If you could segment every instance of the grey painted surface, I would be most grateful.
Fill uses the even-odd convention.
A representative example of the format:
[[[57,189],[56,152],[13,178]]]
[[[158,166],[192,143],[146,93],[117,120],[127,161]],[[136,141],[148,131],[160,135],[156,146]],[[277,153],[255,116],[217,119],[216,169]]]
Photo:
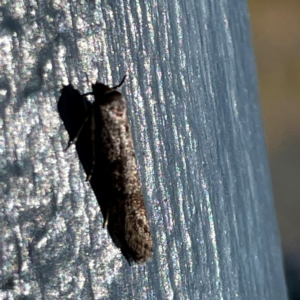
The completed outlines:
[[[0,170],[1,212],[0,217],[1,235],[1,298],[6,299],[252,299],[287,299],[281,259],[280,243],[273,205],[260,112],[255,67],[246,1],[212,1],[139,1],[84,1],[80,4],[72,1],[34,2],[26,6],[23,1],[1,1],[0,62],[1,66],[0,89]],[[82,92],[90,91],[89,85],[97,79],[111,85],[120,81],[125,72],[130,76],[123,90],[127,98],[128,108],[155,247],[154,259],[144,266],[129,267],[102,227],[102,218],[98,205],[76,156],[75,148],[64,154],[67,135],[55,109],[61,85],[70,82]]]

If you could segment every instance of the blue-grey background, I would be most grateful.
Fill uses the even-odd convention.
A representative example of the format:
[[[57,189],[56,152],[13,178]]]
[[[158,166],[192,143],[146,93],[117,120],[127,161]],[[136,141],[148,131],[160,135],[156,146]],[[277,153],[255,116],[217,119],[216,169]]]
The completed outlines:
[[[0,59],[1,67],[0,90],[0,135],[1,249],[1,294],[8,299],[285,299],[286,294],[277,224],[275,217],[261,120],[248,11],[246,1],[132,1],[42,1],[38,2],[0,1]],[[66,153],[62,152],[67,143],[67,134],[57,113],[56,106],[61,86],[70,82],[82,92],[90,92],[90,84],[97,79],[111,85],[118,83],[126,72],[128,79],[123,90],[126,97],[146,203],[155,245],[153,260],[145,265],[129,267],[102,227],[102,217],[95,198],[80,166],[74,148]]]
[[[299,49],[300,41],[300,2],[296,0],[277,1],[271,0],[248,0],[253,32],[253,41],[257,64],[260,92],[261,105],[273,187],[274,199],[282,241],[282,246],[285,259],[286,276],[290,299],[296,300],[300,299],[300,186],[300,76],[300,53]]]

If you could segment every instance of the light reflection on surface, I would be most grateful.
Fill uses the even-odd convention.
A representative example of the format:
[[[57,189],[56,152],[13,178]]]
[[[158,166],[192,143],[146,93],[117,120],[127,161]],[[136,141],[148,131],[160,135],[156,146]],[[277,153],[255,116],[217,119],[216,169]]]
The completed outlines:
[[[214,53],[210,48],[214,37],[208,24],[210,9],[203,1],[200,8],[195,3],[185,4],[179,1],[119,1],[32,2],[27,8],[23,1],[2,2],[10,13],[2,12],[2,18],[10,20],[0,37],[0,67],[4,75],[0,79],[0,189],[2,193],[0,223],[2,230],[2,252],[3,262],[0,281],[14,274],[15,288],[8,292],[12,298],[22,294],[35,298],[56,299],[63,297],[71,299],[225,299],[220,261],[220,253],[224,248],[229,260],[234,247],[228,238],[220,248],[220,231],[229,232],[230,222],[226,213],[233,195],[225,199],[213,193],[214,183],[221,190],[236,183],[223,181],[227,171],[219,169],[220,151],[224,154],[229,169],[234,167],[230,156],[232,143],[219,148],[220,129],[232,120],[219,124],[213,116],[224,113],[218,111],[216,79],[220,68],[212,71],[208,67],[223,64],[221,59],[214,64],[209,64]],[[122,90],[127,98],[128,109],[155,247],[154,259],[146,265],[130,267],[113,244],[106,231],[102,229],[102,216],[92,190],[87,183],[73,146],[68,152],[63,152],[68,138],[57,112],[56,105],[62,84],[72,83],[81,92],[89,92],[91,83],[99,80],[111,85],[118,83],[125,73],[129,76]],[[236,298],[239,285],[238,270],[233,270],[230,284]],[[222,228],[214,217],[216,206],[221,206],[224,222],[229,228]],[[237,87],[234,82],[228,81],[232,86],[224,97],[231,102],[232,90]],[[234,96],[233,119],[239,117],[239,107]],[[228,24],[221,34],[231,40]],[[233,129],[233,135],[239,137],[239,129]],[[231,49],[221,49],[220,56]]]

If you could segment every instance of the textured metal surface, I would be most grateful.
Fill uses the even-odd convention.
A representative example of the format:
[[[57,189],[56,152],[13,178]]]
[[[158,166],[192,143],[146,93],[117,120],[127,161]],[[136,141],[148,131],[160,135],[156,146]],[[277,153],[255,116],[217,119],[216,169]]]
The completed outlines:
[[[252,50],[246,1],[166,1],[7,1],[1,0],[0,17],[0,190],[1,298],[16,299],[22,295],[32,299],[278,299],[286,299],[277,226],[273,206],[258,100],[255,65]],[[98,79],[110,85],[115,85],[126,72],[128,79],[123,90],[128,102],[128,114],[131,122],[136,151],[154,243],[154,258],[144,266],[129,267],[102,227],[102,219],[97,202],[89,185],[84,182],[85,176],[73,149],[65,154],[63,150],[67,143],[67,135],[55,109],[62,85],[71,82],[79,90],[89,93],[91,83]]]

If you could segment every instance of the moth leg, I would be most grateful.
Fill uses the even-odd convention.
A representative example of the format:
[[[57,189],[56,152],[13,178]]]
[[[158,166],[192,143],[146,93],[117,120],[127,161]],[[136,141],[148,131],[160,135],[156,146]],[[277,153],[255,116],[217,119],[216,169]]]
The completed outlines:
[[[109,215],[108,211],[106,217],[104,220],[103,224],[103,228],[107,228],[109,216]]]
[[[92,158],[93,159],[92,162],[91,169],[89,173],[86,178],[86,181],[90,181],[91,178],[93,174],[96,161],[96,152],[95,137],[95,133],[96,127],[95,122],[94,109],[92,109],[91,118],[91,135],[92,147],[93,151]]]
[[[83,122],[76,135],[73,139],[68,141],[68,145],[67,146],[64,150],[65,153],[69,148],[72,145],[76,143],[81,132],[83,128],[89,119],[89,115],[87,115],[87,116]]]

